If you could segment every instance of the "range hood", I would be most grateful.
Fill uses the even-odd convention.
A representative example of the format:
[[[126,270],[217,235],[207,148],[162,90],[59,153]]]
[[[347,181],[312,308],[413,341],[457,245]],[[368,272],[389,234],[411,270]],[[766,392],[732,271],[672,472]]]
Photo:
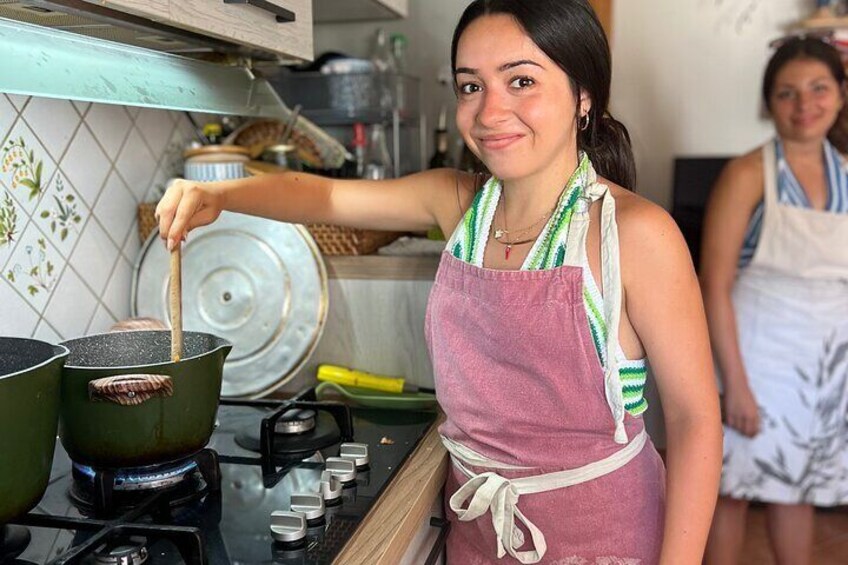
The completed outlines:
[[[74,0],[58,2],[27,2],[0,0],[0,92],[83,101],[233,115],[275,117],[284,115],[285,105],[261,73],[253,69],[254,53],[245,52],[244,48],[166,26],[124,14],[122,22],[99,20],[91,16],[52,11],[39,12],[30,8],[46,5],[74,4]],[[233,63],[216,63],[198,59],[197,54],[227,54]],[[52,20],[52,25],[43,25],[44,20]],[[93,5],[85,3],[87,11]]]

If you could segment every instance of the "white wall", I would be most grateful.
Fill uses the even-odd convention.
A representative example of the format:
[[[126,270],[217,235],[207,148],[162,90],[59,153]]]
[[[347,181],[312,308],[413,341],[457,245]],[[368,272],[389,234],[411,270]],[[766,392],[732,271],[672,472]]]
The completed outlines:
[[[670,205],[673,157],[678,156],[732,155],[747,151],[771,136],[771,124],[762,114],[760,96],[762,74],[769,55],[768,42],[786,33],[787,28],[812,11],[813,0],[617,0],[614,5],[613,24],[613,112],[629,129],[633,138],[640,180],[639,192],[666,206]]]

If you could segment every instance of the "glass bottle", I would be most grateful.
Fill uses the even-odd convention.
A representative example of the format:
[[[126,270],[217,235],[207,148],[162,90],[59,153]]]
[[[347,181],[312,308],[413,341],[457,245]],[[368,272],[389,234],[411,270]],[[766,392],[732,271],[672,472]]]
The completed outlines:
[[[356,177],[361,178],[365,177],[366,159],[366,150],[367,142],[366,138],[365,125],[361,123],[354,123],[353,149],[356,165]]]
[[[435,150],[428,164],[428,168],[432,169],[453,166],[453,160],[449,152],[449,139],[447,127],[447,110],[445,106],[442,106],[439,116],[438,124],[436,129],[434,138]]]
[[[368,145],[364,178],[376,180],[394,177],[394,171],[392,161],[387,144],[385,130],[382,124],[377,123],[372,125]]]

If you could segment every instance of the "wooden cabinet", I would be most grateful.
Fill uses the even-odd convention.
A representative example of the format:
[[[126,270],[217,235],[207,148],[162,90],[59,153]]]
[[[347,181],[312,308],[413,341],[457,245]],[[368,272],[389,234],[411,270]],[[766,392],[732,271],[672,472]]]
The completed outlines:
[[[404,18],[408,16],[408,8],[409,0],[315,0],[313,6],[315,23],[324,23],[391,19]]]
[[[313,59],[312,0],[84,0],[87,2],[149,19],[206,36],[214,37],[263,51],[272,52],[282,57],[309,60]],[[294,22],[278,21],[277,14],[294,13]]]
[[[613,0],[590,0],[591,5],[597,14],[602,25],[610,41],[612,40],[612,4]]]

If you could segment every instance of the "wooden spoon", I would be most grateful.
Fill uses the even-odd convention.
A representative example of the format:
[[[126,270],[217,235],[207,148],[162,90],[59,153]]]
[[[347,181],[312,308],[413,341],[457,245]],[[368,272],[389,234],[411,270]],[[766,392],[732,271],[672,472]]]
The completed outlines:
[[[171,336],[171,358],[173,362],[177,362],[182,358],[183,342],[181,300],[181,242],[179,242],[171,252],[170,263],[170,290],[169,294],[170,308]]]

